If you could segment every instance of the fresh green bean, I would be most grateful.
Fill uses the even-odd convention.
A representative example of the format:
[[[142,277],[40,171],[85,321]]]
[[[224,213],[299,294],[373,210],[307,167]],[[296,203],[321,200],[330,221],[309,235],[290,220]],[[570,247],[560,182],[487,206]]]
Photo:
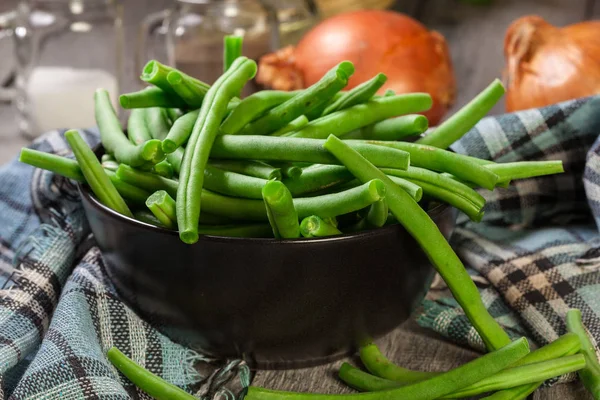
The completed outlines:
[[[121,164],[116,172],[117,177],[124,182],[128,183],[150,192],[155,192],[161,190],[165,190],[170,195],[175,198],[177,193],[178,183],[177,181],[163,177],[159,175],[134,169],[127,165]]]
[[[224,49],[223,68],[223,72],[227,72],[230,67],[237,58],[242,56],[243,37],[238,36],[228,35],[224,37]]]
[[[76,130],[70,130],[65,133],[65,137],[74,154],[87,183],[98,198],[101,203],[121,214],[129,217],[133,216],[127,205],[103,169],[98,159]]]
[[[257,67],[255,62],[244,57],[239,57],[225,74],[221,76],[209,90],[207,94],[187,146],[180,173],[180,185],[178,191],[177,213],[179,232],[182,241],[189,244],[196,242],[198,238],[198,223],[201,207],[201,199],[200,195],[204,182],[204,172],[211,150],[214,141],[219,131],[219,127],[221,123],[229,102],[256,73]]]
[[[356,368],[345,362],[341,366],[337,376],[349,386],[356,390],[366,392],[373,392],[391,389],[403,386],[403,384],[396,381],[375,376]]]
[[[289,137],[303,138],[324,139],[330,134],[341,136],[352,131],[389,118],[405,114],[425,111],[431,108],[432,102],[431,95],[424,93],[413,93],[407,94],[370,100],[370,101],[353,106],[314,120]]]
[[[505,89],[500,80],[496,79],[485,89],[466,105],[448,119],[442,123],[432,132],[417,141],[417,143],[423,144],[445,149],[459,139],[478,123],[493,107],[505,93]]]
[[[169,73],[176,71],[182,74],[183,79],[190,83],[189,84],[201,89],[206,93],[210,87],[209,85],[177,70],[171,67],[162,64],[156,60],[152,60],[147,63],[142,72],[141,79],[144,81],[160,88],[168,94],[177,95],[169,83],[167,78]]]
[[[197,400],[197,398],[189,394],[176,386],[169,383],[148,371],[126,356],[114,346],[107,351],[107,357],[110,362],[134,384],[143,391],[157,400]]]
[[[325,116],[334,112],[348,108],[366,102],[372,98],[380,88],[384,85],[387,80],[387,75],[380,73],[369,80],[362,83],[349,91],[345,92],[343,96],[326,107],[321,116]]]
[[[300,228],[298,220],[298,214],[294,206],[293,200],[289,191],[281,181],[268,181],[262,189],[262,196],[264,201],[267,214],[275,238],[291,239],[300,237]]]
[[[147,108],[152,107],[164,107],[183,108],[188,106],[182,99],[175,95],[164,92],[163,90],[157,87],[149,87],[142,90],[135,92],[120,95],[119,100],[120,105],[125,109]]]
[[[326,102],[336,93],[346,85],[350,76],[354,73],[354,65],[350,62],[344,61],[326,73],[320,81],[308,88],[302,91],[289,100],[271,109],[263,116],[245,126],[239,133],[246,135],[269,134],[283,127],[301,115],[306,115],[315,108]],[[223,131],[226,134],[231,132]]]
[[[474,204],[464,197],[456,193],[424,181],[413,181],[421,187],[425,195],[438,199],[458,209],[467,215],[472,221],[479,222],[483,219],[484,212],[482,208]]]
[[[581,310],[575,309],[568,309],[566,316],[566,320],[567,330],[577,335],[580,341],[581,345],[580,353],[585,356],[586,364],[585,368],[578,372],[580,378],[586,388],[596,400],[600,398],[600,366],[594,345],[592,344],[585,327],[582,322]]]
[[[105,171],[116,171],[118,168],[120,164],[115,161],[105,161],[101,163],[102,166]]]
[[[218,226],[204,225],[199,225],[199,234],[204,235],[226,237],[264,238],[272,238],[273,236],[271,225],[262,223],[262,224],[254,223],[256,224],[228,225],[222,225]]]
[[[174,122],[166,137],[162,142],[162,149],[166,154],[171,153],[187,142],[200,113],[200,110],[195,110],[185,114]]]
[[[146,199],[150,196],[150,192],[146,191],[128,183],[124,182],[119,179],[114,171],[105,170],[106,175],[108,175],[111,181],[119,193],[123,198],[128,200],[130,204],[142,206],[145,204]]]
[[[289,162],[285,162],[278,161],[270,163],[275,167],[280,168],[283,178],[290,179],[297,179],[301,176],[303,172],[302,168],[299,167]]]
[[[473,182],[480,186],[489,190],[493,190],[499,179],[497,174],[478,163],[465,156],[459,154],[429,146],[414,143],[402,142],[380,141],[363,141],[363,143],[370,143],[406,151],[410,153],[410,159],[411,165],[441,172],[447,172],[457,177],[462,180]],[[351,144],[362,141],[349,140],[345,143]]]
[[[336,235],[343,234],[336,227],[329,223],[324,220],[318,216],[313,215],[303,219],[300,225],[300,229],[302,236],[309,238],[316,237],[323,237]]]
[[[152,139],[146,120],[146,109],[139,108],[141,109],[133,109],[128,120],[127,129],[127,134],[131,142],[135,145],[142,145],[146,142]]]
[[[283,136],[288,133],[293,132],[300,129],[309,123],[308,117],[302,115],[297,118],[289,123],[285,126],[276,131],[271,134],[273,136]]]
[[[205,185],[209,190],[219,193],[236,197],[259,199],[263,199],[263,187],[267,184],[267,180],[220,169],[210,164],[207,165],[204,173]]]
[[[22,148],[19,159],[20,162],[30,165],[34,167],[50,171],[65,177],[71,179],[81,182],[85,182],[85,178],[77,162],[77,161],[64,157],[28,148]]]
[[[531,384],[529,385],[524,385],[509,389],[502,390],[485,397],[481,398],[481,400],[525,400],[541,385],[537,384]]]
[[[215,167],[225,170],[239,173],[241,174],[268,180],[282,180],[282,174],[280,169],[259,161],[247,160],[210,160],[209,164]]]
[[[238,159],[243,159],[277,161],[306,162],[321,164],[339,164],[339,161],[323,148],[324,140],[263,136],[220,135],[215,141],[211,153],[211,158]],[[391,152],[385,146],[375,145],[359,141],[349,141],[352,148],[357,151],[378,167],[383,167],[403,169],[407,169],[410,162],[409,153],[402,151]],[[494,176],[492,172],[485,170]]]
[[[426,380],[402,387],[375,392],[336,395],[300,393],[277,391],[250,386],[245,400],[302,400],[331,400],[335,399],[360,400],[395,400],[399,399],[422,400],[430,400],[437,399],[461,389],[497,373],[517,361],[529,352],[529,347],[525,338],[521,338],[495,351],[482,356],[464,365]]]
[[[179,71],[170,71],[166,78],[169,85],[175,93],[177,95],[191,108],[197,108],[201,107],[204,97],[206,94],[206,88],[195,85],[193,82],[186,78],[184,74]]]
[[[145,210],[138,210],[134,212],[134,218],[139,221],[148,224],[159,227],[164,227],[160,221],[155,216],[152,212]]]
[[[426,131],[428,127],[428,121],[425,116],[418,114],[411,114],[388,119],[366,126],[362,128],[343,135],[343,140],[350,139],[376,140],[387,141],[393,141],[405,139],[407,137],[419,135]]]
[[[147,200],[146,205],[147,207],[152,213],[161,223],[164,226],[168,228],[175,228],[176,224],[176,209],[175,200],[164,190],[154,192]]]
[[[389,210],[387,203],[384,198],[374,203],[370,206],[369,210],[365,219],[369,226],[378,227],[383,227],[387,221]]]
[[[153,169],[155,173],[164,177],[168,178],[172,178],[174,175],[174,169],[170,163],[166,160],[164,160],[159,163],[155,165]]]
[[[389,178],[397,185],[401,188],[407,193],[418,203],[422,198],[424,190],[421,186],[421,182],[416,183],[396,176],[390,176]]]
[[[564,172],[563,164],[561,160],[557,160],[555,161],[527,161],[507,163],[496,163],[486,164],[485,167],[495,173],[499,176],[499,181],[509,181],[517,179],[523,179],[547,175],[562,173]]]
[[[179,118],[183,115],[183,112],[178,108],[166,108],[167,112],[171,125]]]
[[[147,127],[152,139],[155,139],[160,141],[164,140],[167,136],[170,130],[171,126],[166,109],[162,108],[149,108],[144,110],[145,112],[145,119]]]
[[[353,176],[345,167],[336,165],[319,165],[321,164],[303,169],[302,175],[294,179],[284,179],[283,181],[294,197],[322,190],[339,184],[348,182],[352,180]]]
[[[482,338],[488,349],[493,350],[501,348],[510,342],[508,335],[489,313],[483,303],[476,287],[460,260],[430,217],[406,192],[393,183],[391,179],[343,141],[332,134],[325,143],[325,148],[333,154],[362,182],[372,179],[379,179],[383,181],[387,190],[386,200],[391,212],[418,243],[447,284],[454,297],[461,306],[468,318]]]
[[[156,164],[165,158],[160,147],[160,142],[155,140],[151,140],[136,146],[130,142],[123,132],[118,118],[112,106],[108,92],[103,89],[98,89],[95,93],[95,114],[100,133],[100,137],[103,145],[107,152],[112,153],[118,162],[127,164],[133,166],[139,166],[144,164],[148,161],[152,161]]]
[[[179,174],[181,168],[181,164],[183,159],[184,154],[184,150],[181,146],[175,150],[177,151],[167,154],[166,160],[170,163],[173,168],[174,172],[177,174]]]
[[[295,91],[283,91],[264,90],[255,93],[243,99],[232,111],[222,124],[219,130],[225,134],[235,134],[242,130],[245,125],[262,116],[268,111],[277,106],[293,98],[299,92]]]

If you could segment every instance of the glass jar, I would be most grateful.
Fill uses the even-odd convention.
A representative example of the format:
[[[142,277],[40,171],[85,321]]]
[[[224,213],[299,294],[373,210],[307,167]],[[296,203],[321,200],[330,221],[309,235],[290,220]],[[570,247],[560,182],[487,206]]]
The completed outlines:
[[[101,87],[109,90],[115,107],[123,77],[123,52],[122,5],[115,0],[22,0],[5,24],[4,34],[9,31],[14,43],[15,93],[11,95],[17,111],[18,125],[21,133],[31,139],[46,131],[61,128],[86,128],[95,126],[94,111],[94,90]]]
[[[306,33],[319,22],[319,10],[315,0],[263,0],[276,10],[280,28],[280,44],[282,48],[290,45],[296,45],[304,35]]]
[[[242,54],[257,61],[261,56],[279,48],[279,29],[276,11],[262,0],[173,0],[172,8],[147,16],[140,29],[136,73],[141,73],[144,64],[148,61],[154,59],[177,68],[186,73],[208,83],[212,83],[223,73],[223,40],[226,35],[235,35],[244,37]],[[259,90],[255,83],[248,83],[244,89],[243,95],[247,95]]]

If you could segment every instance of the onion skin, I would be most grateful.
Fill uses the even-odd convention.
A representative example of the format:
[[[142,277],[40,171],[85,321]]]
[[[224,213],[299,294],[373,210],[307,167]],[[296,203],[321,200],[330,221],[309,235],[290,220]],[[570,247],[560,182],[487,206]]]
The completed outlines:
[[[589,96],[600,93],[600,21],[587,21],[560,28],[551,25],[539,16],[532,15],[523,17],[513,22],[508,29],[505,37],[504,50],[506,65],[504,74],[507,88],[506,101],[506,110],[510,112],[519,110],[542,107],[571,99]]]
[[[306,34],[294,49],[287,48],[266,56],[260,60],[257,81],[274,89],[289,90],[305,88],[315,83],[330,69],[341,61],[348,60],[354,64],[356,70],[345,90],[351,89],[381,72],[387,75],[388,81],[378,93],[382,94],[388,89],[393,89],[396,93],[427,92],[433,97],[433,108],[425,113],[432,125],[437,124],[452,105],[455,98],[456,85],[451,60],[446,42],[442,35],[434,31],[429,31],[424,25],[405,15],[390,11],[363,10],[337,15],[322,22]]]

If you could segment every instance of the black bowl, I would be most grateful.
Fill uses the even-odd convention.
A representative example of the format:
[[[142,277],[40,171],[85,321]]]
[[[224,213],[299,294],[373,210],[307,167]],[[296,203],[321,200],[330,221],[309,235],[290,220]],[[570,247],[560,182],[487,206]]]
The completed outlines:
[[[218,357],[242,357],[258,368],[285,368],[318,364],[346,354],[364,337],[380,337],[404,322],[423,299],[434,275],[434,269],[414,239],[399,225],[391,225],[378,229],[328,238],[285,240],[201,236],[197,243],[190,245],[181,242],[177,232],[160,228],[125,217],[102,205],[91,193],[87,185],[79,185],[84,208],[92,231],[104,258],[106,272],[120,294],[131,307],[174,340],[207,354]],[[456,210],[441,204],[428,212],[446,238],[450,236],[455,224]]]

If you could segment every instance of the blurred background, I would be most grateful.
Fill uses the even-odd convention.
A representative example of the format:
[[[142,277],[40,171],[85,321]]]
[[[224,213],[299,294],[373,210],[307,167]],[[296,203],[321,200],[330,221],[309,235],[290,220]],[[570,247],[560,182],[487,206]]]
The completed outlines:
[[[104,86],[113,93],[116,106],[118,93],[134,91],[143,87],[139,77],[144,62],[156,58],[210,83],[222,70],[222,38],[224,34],[244,35],[244,54],[258,60],[264,55],[289,46],[295,46],[315,26],[325,20],[349,11],[369,9],[387,9],[406,14],[429,29],[439,32],[447,44],[455,81],[454,88],[440,117],[451,113],[467,102],[495,78],[502,78],[506,63],[503,47],[508,27],[520,17],[532,14],[539,15],[551,25],[562,26],[600,17],[600,0],[282,0],[101,0],[0,0],[0,161],[4,162],[15,155],[20,147],[44,131],[62,126],[67,120],[70,127],[84,127],[93,125],[91,93],[95,87]],[[290,59],[274,61],[279,75],[286,72],[285,65],[294,55]],[[506,105],[502,101],[491,113],[504,113]],[[279,88],[270,76],[262,86]],[[247,92],[259,89],[257,84]]]

